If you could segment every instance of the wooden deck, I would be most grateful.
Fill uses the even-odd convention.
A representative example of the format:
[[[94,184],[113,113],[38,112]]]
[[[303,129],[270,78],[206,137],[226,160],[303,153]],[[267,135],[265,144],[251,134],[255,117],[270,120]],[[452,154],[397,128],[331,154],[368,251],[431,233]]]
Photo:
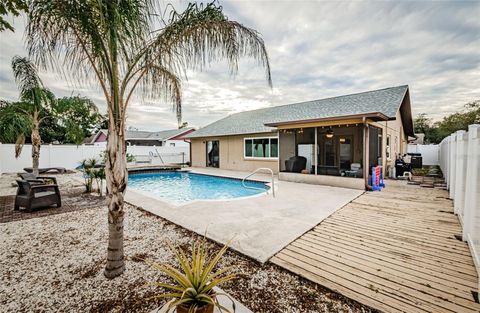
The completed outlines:
[[[477,290],[477,275],[467,244],[456,239],[454,235],[461,234],[461,228],[457,218],[453,213],[453,207],[446,191],[437,189],[427,189],[396,182],[389,182],[388,187],[382,191],[366,193],[338,211],[289,245],[272,258],[272,262],[299,275],[380,311],[393,312],[480,312],[480,305],[474,302],[472,291]]]

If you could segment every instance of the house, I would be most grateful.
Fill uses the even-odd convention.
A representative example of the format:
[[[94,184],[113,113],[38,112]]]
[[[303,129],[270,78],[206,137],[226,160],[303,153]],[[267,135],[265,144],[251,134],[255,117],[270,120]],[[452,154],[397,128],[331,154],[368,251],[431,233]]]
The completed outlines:
[[[183,137],[194,131],[194,128],[184,128],[180,129],[176,129],[154,132],[131,130],[126,130],[125,135],[125,140],[128,145],[151,146],[157,146],[180,147],[189,145],[189,140]],[[108,132],[108,130],[102,129],[96,134],[88,139],[90,144],[101,145],[106,144]]]
[[[210,124],[186,136],[191,142],[192,167],[217,167],[223,169],[243,171],[252,171],[260,167],[269,168],[279,175],[279,179],[283,180],[364,189],[368,183],[368,177],[373,166],[382,165],[383,174],[394,165],[396,155],[406,153],[408,136],[414,136],[409,91],[409,86],[400,86],[329,98],[285,105],[237,113]]]

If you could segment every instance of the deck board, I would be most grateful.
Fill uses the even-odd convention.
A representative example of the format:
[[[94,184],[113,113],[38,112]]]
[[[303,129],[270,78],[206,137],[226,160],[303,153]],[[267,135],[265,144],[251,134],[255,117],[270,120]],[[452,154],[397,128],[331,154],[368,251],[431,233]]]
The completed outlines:
[[[380,311],[389,312],[480,312],[480,304],[475,303],[471,293],[477,286],[478,278],[468,246],[465,242],[458,241],[454,236],[461,233],[461,226],[453,212],[453,206],[445,190],[435,189],[426,189],[405,184],[392,184],[381,192],[367,193],[357,198],[280,251],[270,260],[275,264],[306,278]]]

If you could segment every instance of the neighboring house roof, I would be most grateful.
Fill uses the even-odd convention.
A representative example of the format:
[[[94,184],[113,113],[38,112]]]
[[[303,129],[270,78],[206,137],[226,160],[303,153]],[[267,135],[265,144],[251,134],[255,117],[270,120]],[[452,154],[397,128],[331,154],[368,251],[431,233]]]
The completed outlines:
[[[411,122],[410,101],[403,101],[408,98],[408,85],[394,87],[317,100],[272,107],[256,110],[243,112],[234,114],[204,127],[186,136],[187,138],[221,136],[229,135],[259,133],[275,131],[274,126],[286,123],[302,121],[302,122],[353,116],[376,114],[384,119],[395,119],[397,113],[403,104],[409,107],[402,110],[402,119],[407,126],[405,127],[406,133],[413,135],[413,127]]]
[[[90,142],[90,143],[94,144],[93,143],[97,142],[97,141],[101,134],[104,134],[106,138],[107,135],[108,137],[108,130],[104,129],[100,129],[96,134],[91,137],[92,138]]]
[[[90,136],[85,138],[82,143],[85,144],[90,144],[96,142],[94,141],[97,136],[97,133],[94,134]]]
[[[130,130],[126,130],[125,135],[126,140],[132,139],[139,140],[151,140],[164,141],[168,140],[172,138],[178,137],[193,130],[193,128],[183,128],[181,129],[174,129],[155,132],[144,131]],[[106,135],[108,134],[108,130],[102,129],[93,137],[92,144],[98,138],[99,134],[103,133]]]

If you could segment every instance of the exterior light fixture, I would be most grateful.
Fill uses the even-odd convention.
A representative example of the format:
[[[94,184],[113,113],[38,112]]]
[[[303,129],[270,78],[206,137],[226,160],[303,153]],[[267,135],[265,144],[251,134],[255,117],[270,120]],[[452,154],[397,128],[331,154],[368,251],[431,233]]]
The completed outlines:
[[[334,133],[332,129],[328,129],[326,133],[326,138],[333,138],[334,134]]]

